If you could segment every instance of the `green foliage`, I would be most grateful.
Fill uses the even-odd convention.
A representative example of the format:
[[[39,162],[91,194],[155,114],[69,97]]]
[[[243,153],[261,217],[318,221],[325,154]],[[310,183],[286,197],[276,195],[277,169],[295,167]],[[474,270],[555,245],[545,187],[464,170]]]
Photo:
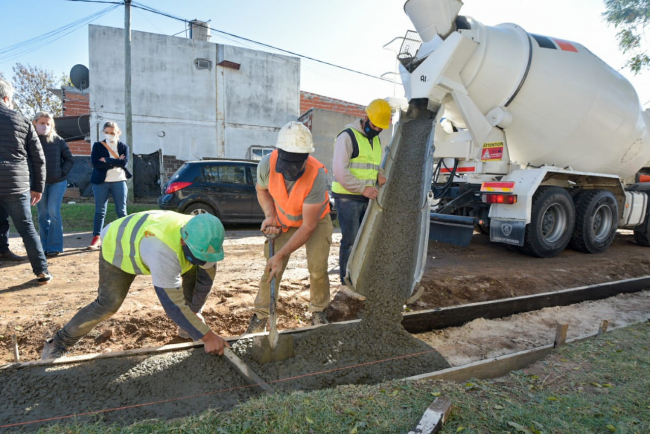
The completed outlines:
[[[45,111],[56,116],[62,115],[62,101],[47,89],[59,88],[69,83],[69,78],[65,74],[61,77],[57,78],[53,72],[34,66],[18,63],[12,68],[14,73],[13,80],[13,85],[15,89],[14,100],[14,104],[17,110],[30,119],[39,111]]]
[[[605,0],[606,11],[602,15],[608,23],[614,25],[619,31],[617,35],[619,46],[623,53],[629,56],[626,66],[633,72],[637,74],[646,69],[650,68],[650,56],[647,49],[647,43],[645,38],[644,31],[648,24],[650,19],[650,0]]]

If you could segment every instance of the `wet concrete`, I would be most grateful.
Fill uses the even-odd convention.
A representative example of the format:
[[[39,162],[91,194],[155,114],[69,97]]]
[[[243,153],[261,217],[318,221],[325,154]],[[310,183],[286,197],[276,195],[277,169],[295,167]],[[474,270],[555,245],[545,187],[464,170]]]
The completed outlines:
[[[415,266],[417,213],[424,201],[422,166],[427,153],[427,138],[431,130],[432,118],[421,118],[402,125],[402,142],[395,157],[395,165],[384,194],[384,216],[368,258],[371,265],[359,283],[367,297],[362,322],[352,325],[330,325],[295,335],[295,357],[276,363],[258,364],[252,358],[252,339],[242,339],[233,345],[233,350],[257,373],[274,388],[287,391],[320,389],[345,384],[369,384],[449,368],[447,361],[430,346],[407,333],[400,324],[402,308],[410,290]],[[12,423],[202,394],[198,397],[105,413],[101,416],[108,422],[129,422],[150,418],[174,418],[199,413],[209,408],[226,410],[259,393],[253,388],[232,389],[248,385],[223,359],[205,355],[201,349],[159,355],[100,360],[74,365],[6,370],[0,373],[0,422]],[[207,394],[228,389],[226,393]]]

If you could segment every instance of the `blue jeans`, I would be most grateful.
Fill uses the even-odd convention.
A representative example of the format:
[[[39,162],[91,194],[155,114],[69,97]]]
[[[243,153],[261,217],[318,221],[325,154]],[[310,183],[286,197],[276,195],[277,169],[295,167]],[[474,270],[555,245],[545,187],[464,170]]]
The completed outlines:
[[[345,284],[344,280],[346,272],[347,265],[351,251],[355,241],[362,221],[368,206],[369,201],[361,201],[352,199],[340,198],[335,198],[335,204],[342,235],[339,258],[340,275],[341,283]]]
[[[48,272],[47,262],[38,236],[33,223],[30,206],[30,192],[27,191],[21,194],[0,196],[0,207],[11,219],[22,239],[26,249],[28,257],[35,275]]]
[[[93,236],[99,235],[104,225],[104,221],[108,202],[109,194],[113,197],[118,218],[126,217],[127,213],[126,203],[127,199],[127,188],[126,181],[118,182],[105,182],[101,184],[93,184],[92,187],[95,200],[95,210]]]
[[[40,236],[42,247],[45,252],[63,252],[63,230],[61,214],[61,206],[64,194],[67,188],[67,180],[59,182],[45,185],[41,200],[37,204],[39,227]]]

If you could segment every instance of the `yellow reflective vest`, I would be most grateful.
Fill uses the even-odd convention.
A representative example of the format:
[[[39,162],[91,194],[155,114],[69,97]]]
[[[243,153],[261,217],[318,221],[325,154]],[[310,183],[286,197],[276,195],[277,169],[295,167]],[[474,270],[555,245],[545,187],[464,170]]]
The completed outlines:
[[[180,262],[183,274],[191,269],[192,265],[185,257],[182,250],[181,239],[181,228],[194,216],[168,211],[147,211],[129,215],[112,222],[102,242],[101,253],[104,259],[116,267],[130,274],[141,274],[150,275],[150,271],[141,260],[139,250],[140,241],[145,237],[155,236],[176,253]]]
[[[381,164],[382,152],[380,140],[378,136],[373,139],[372,146],[366,136],[353,128],[347,128],[339,133],[337,137],[344,133],[349,133],[354,147],[358,149],[358,155],[354,156],[350,160],[350,173],[358,179],[365,182],[365,186],[375,186]],[[335,181],[331,184],[333,193],[351,195],[360,195],[360,193],[354,193],[347,191],[339,182]]]

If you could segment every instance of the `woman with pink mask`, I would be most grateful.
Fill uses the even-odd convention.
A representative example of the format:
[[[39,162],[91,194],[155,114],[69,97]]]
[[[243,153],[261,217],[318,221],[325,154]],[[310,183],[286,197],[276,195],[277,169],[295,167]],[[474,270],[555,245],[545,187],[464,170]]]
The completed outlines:
[[[66,142],[56,134],[55,123],[52,115],[42,111],[37,113],[32,120],[42,146],[46,162],[46,181],[41,200],[37,204],[39,231],[43,250],[48,257],[56,256],[63,251],[63,228],[61,216],[61,206],[64,194],[67,188],[67,176],[74,163],[71,152]]]

